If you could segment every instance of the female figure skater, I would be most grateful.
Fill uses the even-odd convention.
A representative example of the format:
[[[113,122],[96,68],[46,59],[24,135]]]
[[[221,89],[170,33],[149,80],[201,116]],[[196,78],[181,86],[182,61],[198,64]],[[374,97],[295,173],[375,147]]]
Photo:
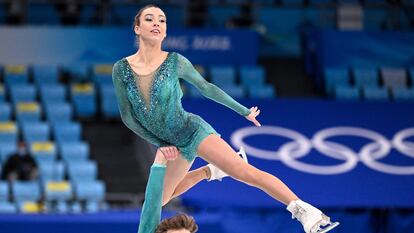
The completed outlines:
[[[230,108],[258,126],[261,124],[255,118],[261,112],[256,106],[248,109],[237,102],[216,86],[204,80],[187,59],[178,53],[161,51],[161,45],[166,35],[167,26],[165,13],[159,8],[153,5],[147,5],[137,12],[134,22],[134,31],[138,38],[139,48],[137,52],[116,62],[113,68],[113,80],[122,119],[127,127],[149,142],[159,147],[173,146],[167,150],[179,149],[180,157],[167,163],[163,197],[163,204],[189,189],[195,184],[194,179],[199,177],[208,170],[211,174],[210,180],[219,179],[227,174],[237,180],[259,188],[275,199],[287,205],[287,210],[292,213],[292,218],[297,218],[302,224],[306,233],[327,232],[339,224],[331,223],[328,217],[316,208],[298,198],[282,181],[270,174],[259,170],[245,162],[235,152],[219,135],[211,126],[198,116],[185,111],[181,104],[182,92],[179,83],[180,78],[187,81],[199,89],[203,95]],[[188,172],[191,166],[196,154],[211,164],[206,167]]]
[[[165,155],[158,148],[150,173],[145,195],[145,199],[141,213],[140,222],[138,233],[193,233],[197,231],[198,227],[193,218],[185,214],[181,214],[164,220],[160,223],[160,219],[162,207],[163,186],[165,177],[167,161],[172,161],[178,158],[179,154],[177,150],[164,151]]]

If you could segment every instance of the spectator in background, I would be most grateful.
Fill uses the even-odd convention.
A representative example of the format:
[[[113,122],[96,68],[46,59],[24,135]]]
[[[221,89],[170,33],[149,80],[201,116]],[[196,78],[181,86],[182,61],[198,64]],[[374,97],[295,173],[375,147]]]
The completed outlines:
[[[27,1],[25,0],[7,0],[3,2],[6,10],[6,22],[7,24],[16,25],[20,25],[25,23],[27,5]]]
[[[187,14],[188,12],[188,19],[187,26],[194,27],[201,27],[205,26],[205,24],[207,13],[208,6],[207,5],[207,1],[201,0],[192,0],[188,5]]]
[[[39,175],[38,168],[37,164],[33,157],[28,153],[26,148],[24,144],[20,144],[18,152],[10,156],[6,161],[3,166],[1,177],[2,180],[6,180],[12,182],[17,180],[22,181],[26,181],[37,180]]]
[[[240,6],[240,15],[233,17],[227,22],[227,26],[231,28],[250,28],[254,26],[253,11],[253,2],[251,1],[247,1]]]
[[[63,25],[76,25],[79,23],[80,15],[82,9],[82,5],[81,1],[75,0],[67,0],[63,1],[59,1],[58,3],[55,3],[55,7],[58,11],[60,15],[60,20]]]

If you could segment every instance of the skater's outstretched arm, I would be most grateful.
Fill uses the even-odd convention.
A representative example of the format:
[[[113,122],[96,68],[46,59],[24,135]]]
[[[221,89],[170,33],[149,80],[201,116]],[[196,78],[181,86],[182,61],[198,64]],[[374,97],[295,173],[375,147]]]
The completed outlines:
[[[188,59],[183,56],[178,54],[177,68],[179,77],[185,80],[193,85],[206,97],[227,107],[244,116],[249,120],[253,122],[256,126],[260,126],[260,124],[255,118],[260,112],[257,107],[255,107],[248,109],[239,103],[221,89],[215,85],[206,81],[194,67]]]

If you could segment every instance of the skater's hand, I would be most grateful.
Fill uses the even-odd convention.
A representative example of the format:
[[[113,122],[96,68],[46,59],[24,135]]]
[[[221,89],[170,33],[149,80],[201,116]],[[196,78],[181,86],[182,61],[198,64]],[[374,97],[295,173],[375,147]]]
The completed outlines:
[[[179,155],[179,150],[174,146],[165,146],[167,147],[162,147],[158,148],[155,159],[154,163],[161,164],[165,165],[169,160],[175,160]]]
[[[256,118],[260,113],[260,111],[257,106],[250,108],[250,113],[247,117],[246,115],[246,119],[252,122],[257,126],[261,126],[261,125],[256,119]]]

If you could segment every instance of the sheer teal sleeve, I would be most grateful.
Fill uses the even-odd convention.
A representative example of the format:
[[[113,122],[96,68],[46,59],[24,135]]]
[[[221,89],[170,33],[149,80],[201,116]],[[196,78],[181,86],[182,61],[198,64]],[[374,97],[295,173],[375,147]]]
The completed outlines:
[[[178,72],[178,76],[183,79],[195,86],[204,96],[217,102],[233,110],[243,116],[246,116],[250,114],[250,110],[245,107],[236,101],[231,97],[215,85],[210,83],[205,80],[193,66],[190,61],[183,56],[178,54],[177,63],[178,61],[177,68]]]
[[[142,210],[140,220],[139,228],[137,233],[151,233],[155,232],[155,230],[161,219],[162,201],[163,190],[165,173],[166,173],[166,166],[154,164],[151,168],[149,178],[146,189],[145,195],[145,199]]]
[[[163,142],[150,132],[141,125],[139,121],[136,120],[133,115],[133,110],[130,102],[127,96],[127,90],[125,82],[123,80],[123,70],[126,67],[122,67],[118,62],[113,65],[112,77],[116,95],[121,117],[124,124],[136,134],[149,142],[154,145],[159,146],[163,145]]]

